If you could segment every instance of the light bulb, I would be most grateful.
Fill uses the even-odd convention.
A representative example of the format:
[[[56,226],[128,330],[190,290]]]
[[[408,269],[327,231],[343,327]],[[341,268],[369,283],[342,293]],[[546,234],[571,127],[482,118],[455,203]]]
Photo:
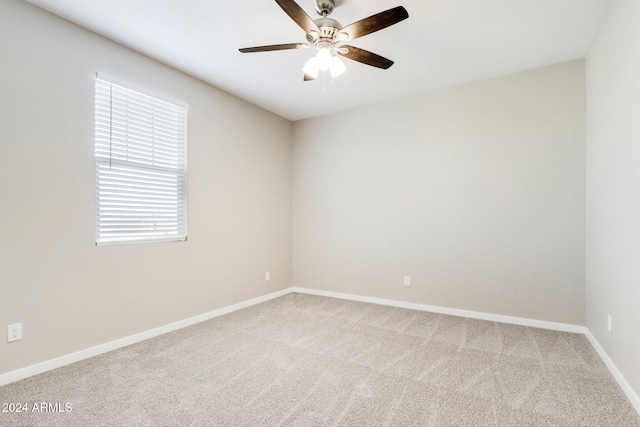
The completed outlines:
[[[322,48],[318,50],[316,56],[319,69],[323,71],[327,70],[331,67],[332,61],[332,55],[328,48]]]
[[[331,76],[334,78],[337,77],[346,71],[346,67],[342,61],[341,60],[341,59],[336,56],[335,55],[332,59],[330,69]]]
[[[317,78],[319,71],[318,62],[315,56],[312,56],[305,64],[303,68],[304,75],[305,74],[309,76],[313,79]]]

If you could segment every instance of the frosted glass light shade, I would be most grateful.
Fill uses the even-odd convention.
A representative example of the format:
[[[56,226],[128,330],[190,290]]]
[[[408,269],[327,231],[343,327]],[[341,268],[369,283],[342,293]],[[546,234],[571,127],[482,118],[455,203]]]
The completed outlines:
[[[303,68],[303,72],[314,79],[317,78],[319,71],[318,60],[317,62],[316,56],[312,56],[305,64]]]
[[[316,56],[319,69],[323,71],[327,70],[331,67],[332,61],[332,55],[328,48],[322,48],[318,50]]]
[[[342,74],[346,71],[346,67],[342,61],[341,60],[341,59],[336,56],[335,55],[332,59],[330,69],[331,76],[334,78],[337,77]]]

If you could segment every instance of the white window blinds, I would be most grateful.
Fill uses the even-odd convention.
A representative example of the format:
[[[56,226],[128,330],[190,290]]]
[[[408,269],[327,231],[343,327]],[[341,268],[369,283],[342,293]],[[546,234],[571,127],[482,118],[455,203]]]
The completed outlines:
[[[95,132],[96,182],[96,245],[166,241],[185,241],[187,236],[187,166],[186,133],[187,109],[131,90],[97,77],[95,92]]]

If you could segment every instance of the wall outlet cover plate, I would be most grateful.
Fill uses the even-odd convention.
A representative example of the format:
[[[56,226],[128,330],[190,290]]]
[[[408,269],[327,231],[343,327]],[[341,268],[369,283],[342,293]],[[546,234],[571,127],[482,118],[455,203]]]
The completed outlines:
[[[17,324],[8,325],[7,328],[7,342],[12,342],[17,341],[22,339],[22,327],[21,323],[15,323]]]

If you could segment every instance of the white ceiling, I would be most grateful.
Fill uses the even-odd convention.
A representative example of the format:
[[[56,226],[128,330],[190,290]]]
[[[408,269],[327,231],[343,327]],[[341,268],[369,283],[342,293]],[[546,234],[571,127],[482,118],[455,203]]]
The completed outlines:
[[[291,120],[296,120],[333,113],[385,101],[586,56],[608,9],[609,0],[336,0],[336,8],[331,16],[344,26],[381,11],[400,5],[409,11],[409,19],[349,43],[393,60],[395,64],[385,71],[345,59],[348,71],[332,83],[330,78],[303,83],[302,67],[312,51],[306,49],[246,54],[239,53],[238,48],[273,44],[305,42],[305,34],[273,0],[27,0],[38,6]],[[315,20],[318,16],[314,10],[315,0],[297,0],[299,5]]]

